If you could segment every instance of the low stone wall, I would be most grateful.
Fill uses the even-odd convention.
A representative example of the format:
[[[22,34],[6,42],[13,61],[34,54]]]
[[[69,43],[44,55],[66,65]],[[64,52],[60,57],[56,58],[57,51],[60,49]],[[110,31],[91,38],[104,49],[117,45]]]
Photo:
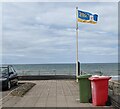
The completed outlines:
[[[112,92],[112,95],[120,95],[120,82],[116,81],[111,81],[113,80],[109,81],[109,88]]]
[[[120,81],[111,81],[113,80],[109,81],[109,96],[111,100],[112,105],[119,109],[120,107]]]

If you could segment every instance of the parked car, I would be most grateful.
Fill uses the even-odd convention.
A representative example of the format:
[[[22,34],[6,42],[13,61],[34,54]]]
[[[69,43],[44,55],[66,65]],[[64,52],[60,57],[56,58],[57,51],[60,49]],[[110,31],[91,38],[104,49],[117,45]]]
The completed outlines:
[[[18,85],[18,76],[14,68],[12,67],[14,66],[9,65],[5,67],[0,67],[0,83],[1,89],[9,89],[14,85]]]

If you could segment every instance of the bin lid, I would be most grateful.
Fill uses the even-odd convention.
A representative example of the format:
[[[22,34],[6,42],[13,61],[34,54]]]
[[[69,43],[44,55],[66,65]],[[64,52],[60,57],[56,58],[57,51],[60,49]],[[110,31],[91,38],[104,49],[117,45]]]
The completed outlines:
[[[81,75],[77,77],[78,79],[87,78],[91,77],[93,75],[89,74],[84,74],[86,75]]]
[[[97,80],[108,80],[112,78],[108,76],[93,76],[88,79],[92,81]]]

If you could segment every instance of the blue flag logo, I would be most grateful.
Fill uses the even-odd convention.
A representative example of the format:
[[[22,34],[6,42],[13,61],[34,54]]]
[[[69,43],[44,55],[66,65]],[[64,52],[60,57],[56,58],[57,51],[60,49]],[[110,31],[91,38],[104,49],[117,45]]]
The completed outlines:
[[[83,22],[88,23],[96,24],[98,20],[98,15],[96,14],[91,14],[91,13],[78,10],[78,22],[82,22],[85,23]]]

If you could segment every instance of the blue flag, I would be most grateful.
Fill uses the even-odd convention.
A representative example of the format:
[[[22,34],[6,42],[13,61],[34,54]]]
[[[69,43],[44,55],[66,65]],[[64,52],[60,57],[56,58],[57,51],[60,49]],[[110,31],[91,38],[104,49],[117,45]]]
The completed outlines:
[[[89,23],[96,24],[98,20],[98,15],[96,14],[91,14],[91,13],[78,10],[78,19],[77,17],[78,21],[78,22]]]

